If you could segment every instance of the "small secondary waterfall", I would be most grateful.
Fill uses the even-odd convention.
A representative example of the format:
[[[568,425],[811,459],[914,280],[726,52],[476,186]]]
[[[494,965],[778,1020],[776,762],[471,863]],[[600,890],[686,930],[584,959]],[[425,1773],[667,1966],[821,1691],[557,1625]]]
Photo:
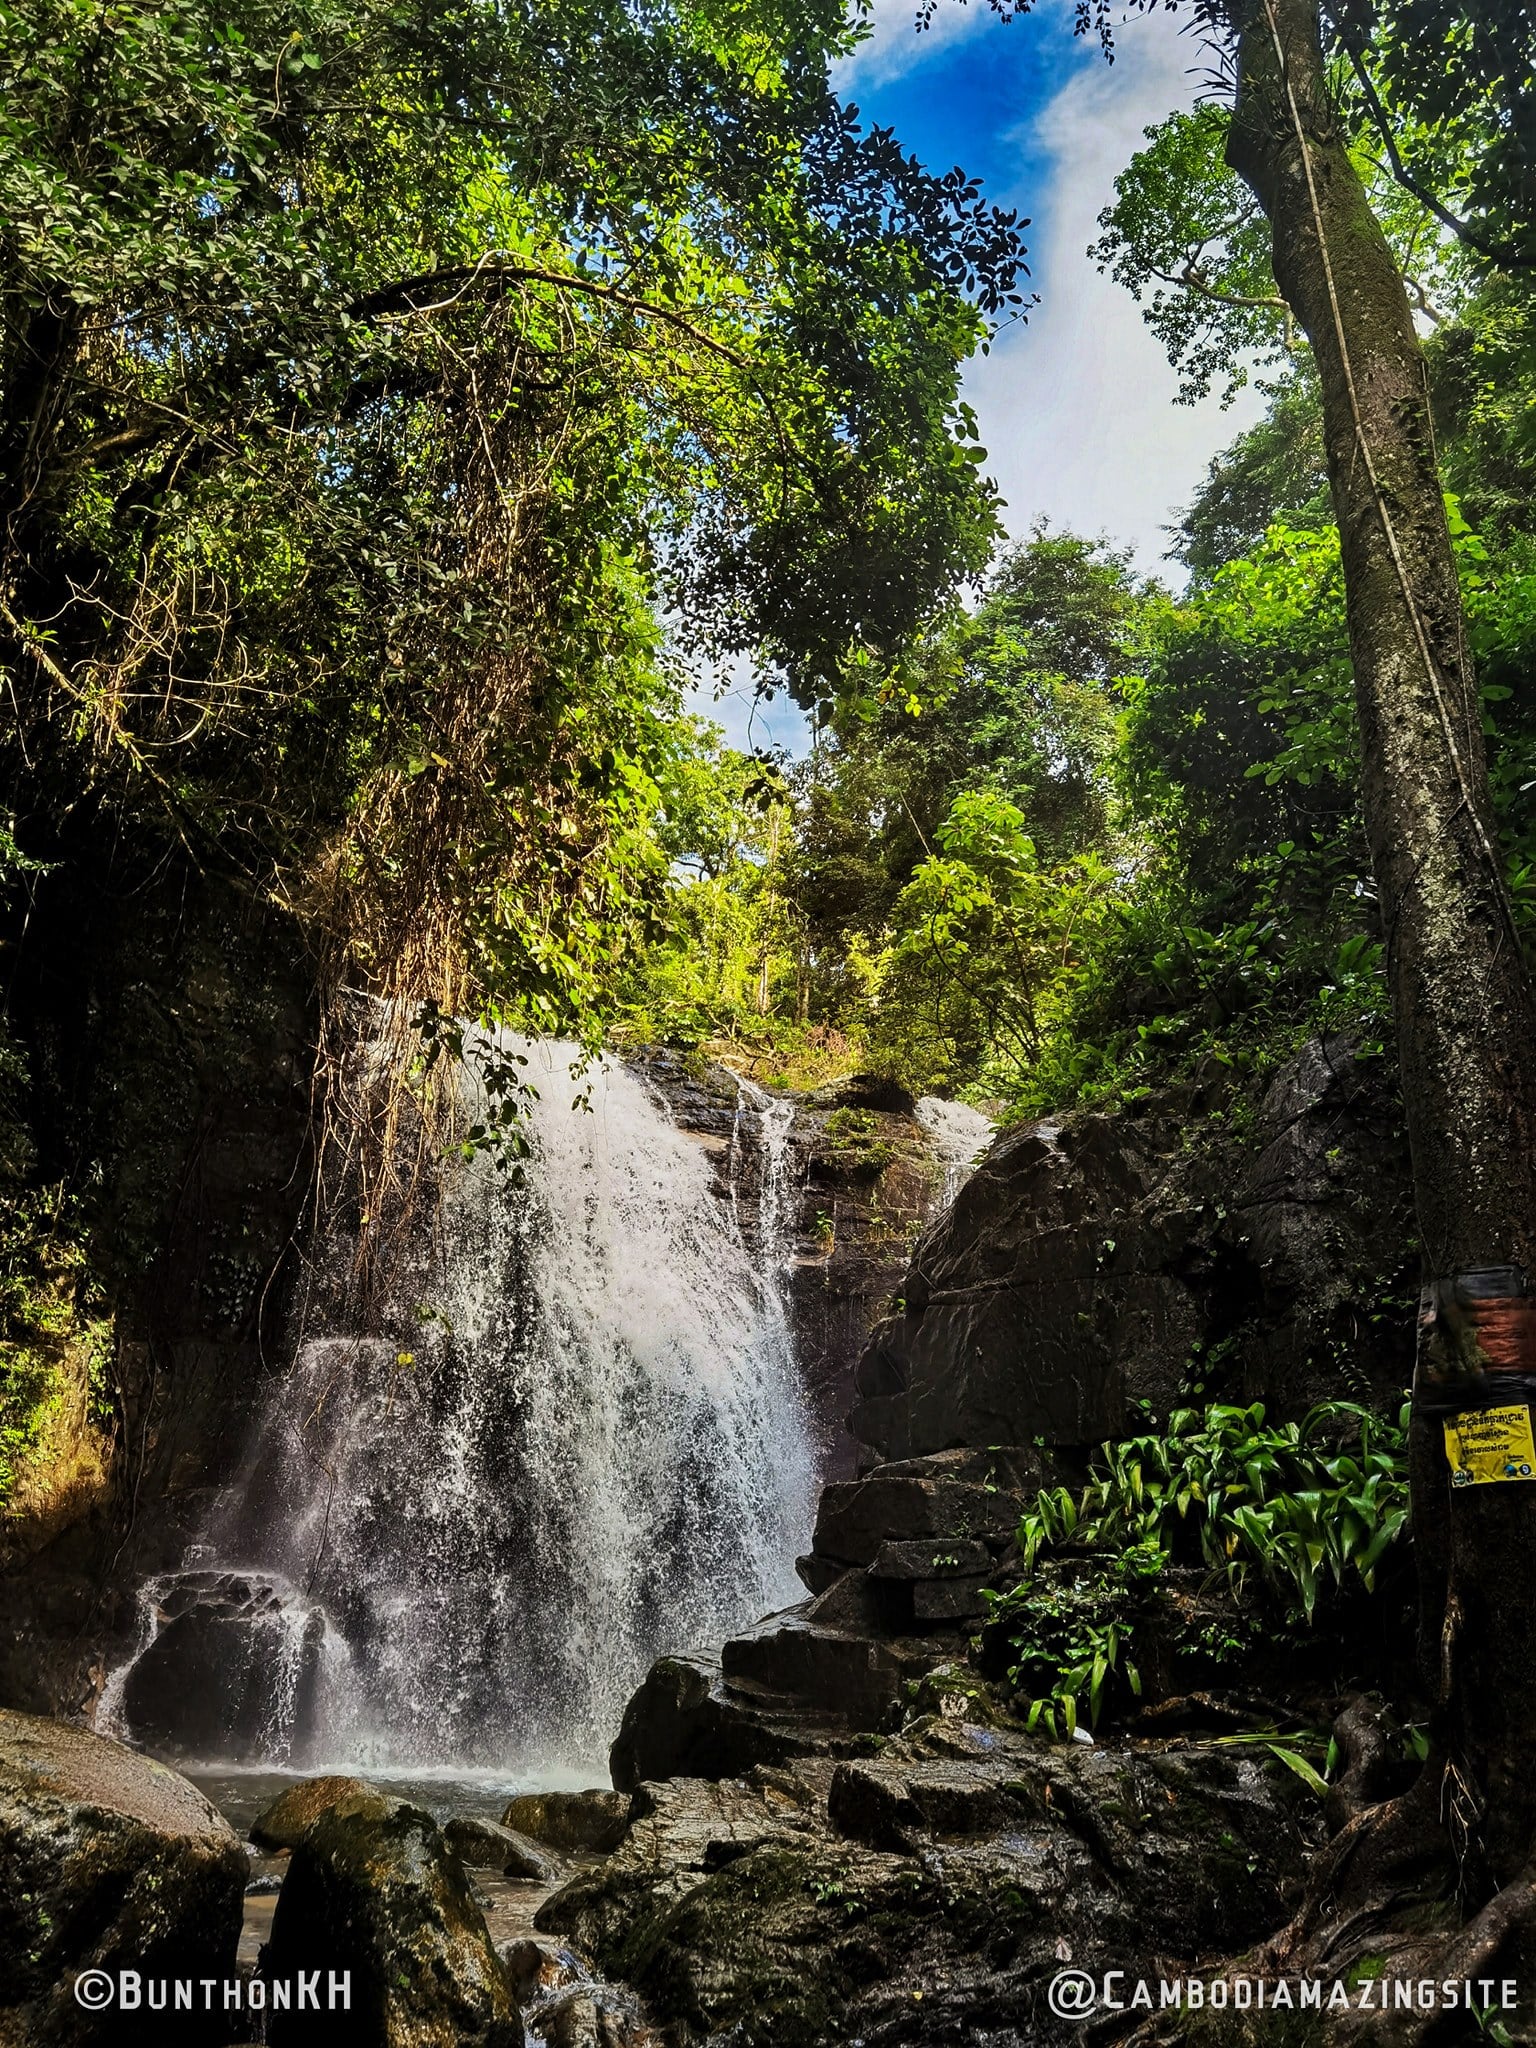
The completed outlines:
[[[271,1395],[246,1474],[178,1572],[147,1583],[140,1648],[109,1682],[100,1719],[118,1730],[251,1761],[385,1768],[590,1765],[602,1757],[626,1698],[655,1655],[711,1643],[800,1592],[791,1561],[806,1541],[814,1500],[815,1454],[780,1289],[789,1211],[782,1103],[746,1101],[765,1151],[755,1258],[701,1147],[679,1131],[638,1077],[606,1059],[569,1081],[574,1047],[527,1043],[531,1156],[519,1187],[482,1155],[449,1170],[432,1244],[409,1247],[379,1328],[311,1330]],[[188,1688],[214,1695],[189,1713]]]
[[[916,1117],[929,1133],[944,1170],[940,1207],[947,1207],[972,1171],[981,1152],[985,1151],[995,1132],[995,1126],[983,1113],[964,1103],[926,1095],[917,1100]]]

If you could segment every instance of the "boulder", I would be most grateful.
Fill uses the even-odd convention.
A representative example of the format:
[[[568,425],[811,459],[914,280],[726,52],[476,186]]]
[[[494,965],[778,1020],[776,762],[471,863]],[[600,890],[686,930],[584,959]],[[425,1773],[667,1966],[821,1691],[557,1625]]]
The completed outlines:
[[[520,1795],[510,1801],[503,1815],[502,1825],[562,1851],[590,1851],[604,1854],[616,1847],[629,1825],[630,1799],[627,1793],[604,1788],[572,1792],[549,1792]]]
[[[323,1613],[280,1577],[196,1569],[155,1581],[156,1633],[129,1668],[121,1704],[132,1735],[189,1755],[239,1757],[258,1751],[276,1721],[283,1725],[300,1751],[310,1735],[325,1626]]]
[[[117,1995],[101,2012],[86,2011],[75,1999],[75,1984],[84,1972],[136,1972],[140,1978],[234,1978],[248,1860],[234,1832],[201,1793],[171,1769],[86,1731],[0,1710],[0,2041],[36,2048],[224,2040],[223,2017],[155,2012],[120,2008]]]
[[[290,1787],[267,1806],[249,1828],[249,1840],[263,1850],[293,1849],[314,1819],[342,1800],[370,1796],[374,1790],[360,1779],[342,1775],[329,1775],[301,1781]]]
[[[677,1777],[728,1778],[761,1763],[775,1763],[798,1757],[846,1753],[852,1740],[846,1726],[832,1729],[810,1704],[773,1685],[754,1682],[742,1672],[728,1682],[719,1662],[703,1657],[660,1658],[627,1704],[609,1760],[614,1785],[629,1795],[644,1781]],[[769,1653],[765,1662],[786,1677]]]
[[[529,2037],[546,2048],[653,2048],[657,2038],[645,2024],[637,1999],[624,1987],[595,1983],[572,1985],[530,2009],[525,2016]]]
[[[997,1139],[957,1196],[919,1238],[900,1292],[901,1312],[876,1326],[856,1369],[851,1428],[872,1461],[894,1462],[957,1445],[1034,1444],[1075,1451],[1126,1433],[1146,1401],[1159,1416],[1188,1397],[1267,1401],[1275,1417],[1299,1416],[1317,1400],[1338,1395],[1341,1359],[1358,1398],[1391,1399],[1411,1374],[1414,1318],[1405,1306],[1373,1316],[1371,1304],[1397,1301],[1411,1279],[1405,1248],[1413,1242],[1411,1190],[1399,1108],[1373,1063],[1358,1061],[1344,1039],[1313,1040],[1278,1073],[1258,1107],[1237,1118],[1216,1085],[1169,1093],[1115,1114],[1085,1113],[1015,1128]],[[868,1538],[840,1526],[835,1535],[852,1562],[869,1562]]]
[[[366,1791],[332,1803],[311,1822],[293,1850],[265,1954],[264,1974],[275,1984],[309,1971],[350,1976],[350,2009],[346,2012],[271,2011],[267,2034],[274,2048],[309,2042],[337,2048],[521,2048],[522,2034],[506,1979],[462,1867],[429,1814],[401,1800]]]
[[[467,1868],[494,1869],[511,1878],[547,1884],[557,1882],[562,1867],[530,1838],[506,1826],[481,1819],[455,1817],[444,1826],[444,1838],[448,1848]]]
[[[575,1984],[590,1982],[590,1972],[572,1950],[547,1937],[532,1936],[506,1942],[498,1947],[498,1954],[519,2008],[525,2009]]]

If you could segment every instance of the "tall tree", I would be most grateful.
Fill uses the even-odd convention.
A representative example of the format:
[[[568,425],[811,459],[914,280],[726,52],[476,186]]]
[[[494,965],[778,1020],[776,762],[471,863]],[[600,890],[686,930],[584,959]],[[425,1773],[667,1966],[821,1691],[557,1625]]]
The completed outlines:
[[[1431,194],[1443,223],[1491,258],[1523,263],[1531,244],[1530,10],[1509,0],[1467,10],[1433,0],[1349,0],[1327,16],[1317,0],[1195,0],[1193,11],[1228,68],[1233,90],[1225,153],[1268,220],[1273,281],[1310,344],[1318,372],[1329,478],[1340,534],[1362,750],[1362,800],[1385,931],[1426,1282],[1415,1403],[1414,1521],[1425,1599],[1424,1649],[1439,1708],[1433,1807],[1450,1819],[1465,1891],[1507,1884],[1527,1863],[1536,1834],[1536,1581],[1523,1566],[1536,1540],[1536,1485],[1478,1484],[1451,1494],[1445,1419],[1536,1395],[1536,1335],[1527,1288],[1536,1239],[1536,1002],[1518,941],[1490,803],[1480,715],[1435,448],[1423,357],[1404,278],[1364,188],[1326,55],[1347,50],[1390,140],[1394,105],[1421,108],[1436,122],[1491,123],[1494,145],[1466,186],[1472,220]],[[1112,51],[1108,0],[1077,11]],[[1416,176],[1394,145],[1393,172]]]
[[[1472,1486],[1453,1498],[1442,1432],[1448,1414],[1536,1393],[1536,1350],[1527,1338],[1526,1275],[1536,1252],[1536,1004],[1515,928],[1488,787],[1481,718],[1436,455],[1423,356],[1401,273],[1368,201],[1327,74],[1317,0],[1262,0],[1226,13],[1236,46],[1237,88],[1227,154],[1272,223],[1274,277],[1311,343],[1320,382],[1329,477],[1340,536],[1362,748],[1362,801],[1385,933],[1426,1284],[1415,1402],[1414,1527],[1425,1600],[1425,1646],[1443,1719],[1448,1812],[1464,1857],[1486,1855],[1491,1878],[1508,1882],[1529,1858],[1536,1813],[1530,1766],[1536,1751],[1536,1582],[1514,1576],[1536,1539],[1536,1491],[1524,1484]],[[1510,1303],[1511,1338],[1489,1333],[1491,1300]]]

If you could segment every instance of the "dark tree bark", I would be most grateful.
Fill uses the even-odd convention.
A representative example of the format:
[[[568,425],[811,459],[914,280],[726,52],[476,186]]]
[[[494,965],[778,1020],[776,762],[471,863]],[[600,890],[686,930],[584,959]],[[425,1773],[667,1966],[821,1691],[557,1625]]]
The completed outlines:
[[[1426,1281],[1438,1313],[1422,1324],[1413,1445],[1414,1532],[1424,1586],[1424,1659],[1440,1705],[1438,1767],[1447,1773],[1442,1805],[1473,1888],[1508,1879],[1525,1863],[1536,1828],[1536,1483],[1476,1484],[1452,1493],[1443,1438],[1444,1410],[1489,1404],[1501,1382],[1511,1400],[1523,1399],[1518,1368],[1536,1369],[1522,1279],[1492,1284],[1519,1357],[1495,1359],[1462,1313],[1470,1292],[1457,1278],[1483,1269],[1531,1266],[1536,1227],[1536,1006],[1515,934],[1486,777],[1483,735],[1434,446],[1423,359],[1399,271],[1348,155],[1327,87],[1317,0],[1226,0],[1238,56],[1238,90],[1228,156],[1272,223],[1276,280],[1313,347],[1320,376],[1330,480],[1340,534],[1361,735],[1363,807],[1383,921]]]

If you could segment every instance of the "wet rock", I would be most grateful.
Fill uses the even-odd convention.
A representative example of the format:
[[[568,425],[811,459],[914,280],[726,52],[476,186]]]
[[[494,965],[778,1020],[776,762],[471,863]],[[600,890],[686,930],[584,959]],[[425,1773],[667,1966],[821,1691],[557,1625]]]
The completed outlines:
[[[502,1817],[502,1825],[562,1851],[609,1852],[623,1837],[629,1823],[630,1803],[628,1793],[601,1788],[574,1792],[551,1792],[520,1795],[510,1801]]]
[[[1010,1728],[934,1720],[857,1762],[796,1764],[737,1783],[643,1787],[631,1837],[601,1869],[576,1878],[544,1904],[538,1925],[577,1939],[599,1969],[634,1984],[654,2018],[680,2044],[729,2039],[735,2048],[826,2048],[860,2039],[900,2048],[1058,2038],[1043,1991],[1064,1960],[1156,1975],[1174,1960],[1233,1950],[1275,1927],[1287,1914],[1286,1884],[1321,1829],[1316,1806],[1295,1778],[1266,1753],[1187,1745],[1055,1747]]]
[[[828,1793],[828,1817],[835,1832],[874,1847],[910,1852],[923,1834],[962,1835],[1007,1834],[1040,1820],[1043,1810],[1006,1756],[999,1760],[942,1758],[897,1764],[874,1760],[843,1763],[835,1771]]]
[[[530,2035],[548,2048],[647,2048],[656,2038],[645,2024],[638,2001],[625,1988],[602,1984],[574,1985],[533,2006],[524,2016]]]
[[[730,1778],[758,1766],[853,1754],[862,1735],[885,1725],[908,1689],[935,1666],[964,1651],[965,1637],[942,1613],[918,1622],[914,1613],[919,1586],[848,1569],[818,1597],[772,1615],[724,1644],[719,1664],[701,1657],[660,1659],[628,1704],[609,1760],[614,1784],[630,1792],[644,1780],[686,1776]],[[958,1579],[942,1589],[959,1616],[970,1617],[974,1582]]]
[[[756,1685],[787,1697],[830,1729],[873,1730],[900,1695],[904,1684],[940,1658],[928,1642],[851,1629],[843,1620],[817,1616],[815,1603],[773,1616],[723,1645],[722,1674],[730,1686]]]
[[[266,1807],[249,1828],[249,1839],[259,1848],[272,1850],[293,1848],[314,1820],[342,1800],[371,1796],[374,1789],[358,1778],[341,1775],[328,1775],[302,1781],[288,1788]]]
[[[852,1433],[886,1463],[958,1444],[1031,1443],[1083,1448],[1124,1432],[1139,1399],[1161,1413],[1175,1403],[1188,1359],[1216,1351],[1222,1362],[1204,1374],[1209,1393],[1243,1401],[1264,1398],[1275,1416],[1294,1416],[1338,1391],[1338,1356],[1347,1356],[1358,1393],[1388,1399],[1405,1382],[1412,1364],[1412,1318],[1363,1319],[1360,1306],[1400,1288],[1412,1234],[1409,1180],[1398,1107],[1371,1064],[1358,1062],[1345,1040],[1312,1041],[1278,1074],[1258,1110],[1254,1132],[1210,1120],[1216,1088],[1173,1091],[1131,1112],[1088,1114],[1016,1128],[998,1138],[951,1205],[922,1234],[899,1290],[903,1311],[877,1326],[856,1370]]]
[[[503,1825],[479,1819],[455,1817],[446,1823],[443,1836],[450,1852],[469,1868],[499,1870],[504,1876],[546,1884],[558,1882],[562,1866],[529,1837]]]
[[[360,2048],[521,2048],[522,2036],[507,1982],[464,1871],[429,1814],[400,1800],[367,1791],[334,1802],[310,1824],[293,1850],[266,1953],[265,1974],[277,1981],[310,1970],[350,1973],[351,2012],[272,2012],[268,2037],[274,2048],[309,2042]]]
[[[76,1979],[84,1971],[137,1971],[141,1977],[233,1977],[248,1865],[239,1840],[206,1798],[177,1773],[102,1737],[33,1717],[0,1711],[0,2041],[36,2048],[77,2048],[77,2044],[200,2043],[209,2038],[209,2022],[201,2017],[111,2009],[90,2014],[73,1997]]]
[[[918,1624],[949,1627],[985,1616],[988,1610],[982,1592],[983,1580],[956,1578],[937,1583],[927,1582],[914,1585],[912,1591],[914,1623]]]
[[[270,1723],[278,1690],[294,1701],[288,1720],[297,1742],[303,1743],[310,1729],[324,1630],[324,1616],[282,1579],[204,1569],[176,1574],[159,1582],[153,1595],[159,1616],[158,1632],[130,1668],[122,1699],[126,1719],[135,1736],[192,1755],[242,1756],[253,1749]]]
[[[497,1951],[515,2000],[520,2008],[525,2008],[575,1984],[590,1981],[590,1972],[574,1951],[550,1939],[534,1936],[503,1943]]]
[[[756,1682],[742,1671],[728,1681],[719,1662],[701,1657],[659,1659],[626,1706],[618,1736],[610,1751],[610,1771],[615,1785],[628,1795],[644,1781],[676,1777],[729,1778],[760,1764],[774,1764],[801,1757],[849,1753],[853,1738],[846,1723],[834,1727],[811,1704],[772,1684]],[[786,1679],[790,1674],[769,1653],[766,1662]]]

